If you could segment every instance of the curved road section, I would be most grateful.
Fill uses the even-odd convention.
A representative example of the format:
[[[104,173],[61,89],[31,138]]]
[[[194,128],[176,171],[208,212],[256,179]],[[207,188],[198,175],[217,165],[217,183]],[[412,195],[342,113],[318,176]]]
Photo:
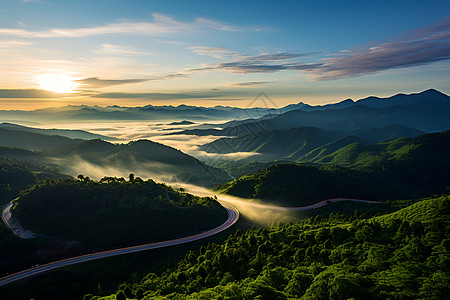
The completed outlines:
[[[25,239],[30,239],[35,237],[35,235],[29,230],[25,231],[17,220],[11,215],[10,210],[14,204],[10,203],[6,205],[2,211],[1,217],[5,226],[6,226],[11,229],[14,234],[19,237]]]
[[[249,204],[255,207],[259,207],[274,210],[283,210],[298,211],[315,209],[327,205],[328,203],[344,201],[358,202],[365,203],[382,203],[379,201],[366,200],[347,198],[333,198],[335,199],[330,199],[324,200],[308,206],[298,207],[291,207],[275,206],[259,204],[255,203],[256,204]]]
[[[199,234],[187,237],[160,242],[123,248],[84,255],[57,261],[42,265],[0,278],[0,286],[5,285],[20,280],[59,268],[85,262],[120,255],[167,247],[192,242],[209,237],[219,233],[227,229],[236,223],[239,217],[239,211],[233,206],[225,203],[221,203],[227,212],[228,216],[227,220],[220,226],[208,231],[203,232]]]

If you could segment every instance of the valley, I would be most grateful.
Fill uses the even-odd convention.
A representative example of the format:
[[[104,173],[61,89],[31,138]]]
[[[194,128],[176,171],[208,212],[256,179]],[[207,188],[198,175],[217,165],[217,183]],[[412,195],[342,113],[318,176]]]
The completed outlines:
[[[435,90],[416,94],[395,96],[385,99],[369,98],[353,102],[345,101],[330,107],[295,106],[273,110],[259,119],[244,119],[210,124],[184,120],[161,123],[146,122],[89,125],[93,131],[73,130],[74,124],[57,129],[53,123],[42,128],[6,123],[0,124],[0,149],[2,204],[9,204],[11,214],[25,230],[31,230],[35,236],[17,237],[5,226],[1,226],[2,246],[0,264],[3,274],[17,273],[2,278],[0,291],[12,295],[48,297],[51,288],[37,290],[32,281],[48,278],[52,284],[66,282],[53,274],[66,274],[66,270],[92,278],[72,290],[67,296],[83,293],[86,299],[108,299],[107,293],[122,294],[129,298],[157,297],[182,298],[215,297],[232,293],[248,299],[260,294],[270,298],[315,297],[331,297],[361,293],[363,286],[372,285],[371,294],[394,295],[402,283],[392,282],[383,287],[374,277],[402,271],[410,256],[400,256],[376,267],[368,261],[373,252],[399,247],[412,247],[411,238],[416,238],[421,246],[420,263],[430,262],[444,251],[436,236],[448,236],[447,230],[433,231],[437,222],[446,228],[449,221],[448,212],[450,132],[445,130],[436,132],[425,126],[406,127],[405,122],[391,123],[392,119],[385,117],[372,128],[351,118],[344,119],[351,127],[334,124],[331,129],[323,119],[317,123],[304,123],[308,118],[291,118],[291,114],[331,113],[338,118],[345,114],[356,115],[349,108],[365,111],[364,105],[382,114],[392,106],[407,119],[411,107],[435,97],[436,109],[442,110],[450,99]],[[410,295],[429,293],[447,279],[443,269],[435,267],[419,272],[409,270],[421,278],[417,283],[418,288],[404,291]],[[141,281],[122,285],[114,292],[115,279],[127,280],[133,267],[133,257],[141,257],[149,267],[140,268],[141,277],[151,270],[159,275],[148,275]],[[102,265],[97,273],[109,272],[111,264],[94,262],[109,257],[129,271],[100,276],[86,274],[92,264]],[[171,269],[162,273],[162,265],[151,257],[153,252],[164,258],[163,249],[169,253],[177,253],[173,259],[166,257]],[[407,233],[393,233],[393,224],[410,224]],[[94,280],[104,281],[109,290],[93,292]],[[356,251],[365,246],[352,261],[339,251]],[[325,287],[321,277],[342,279],[342,285],[335,279]],[[445,128],[450,128],[446,119],[437,120]],[[363,246],[369,239],[376,237],[377,243]],[[237,253],[225,250],[233,243]],[[139,139],[127,139],[121,132]],[[348,270],[345,276],[335,270]],[[28,292],[17,292],[24,285]],[[207,274],[222,274],[222,279]],[[424,233],[433,232],[434,239]],[[265,268],[262,260],[270,262]],[[281,251],[278,259],[273,255]]]

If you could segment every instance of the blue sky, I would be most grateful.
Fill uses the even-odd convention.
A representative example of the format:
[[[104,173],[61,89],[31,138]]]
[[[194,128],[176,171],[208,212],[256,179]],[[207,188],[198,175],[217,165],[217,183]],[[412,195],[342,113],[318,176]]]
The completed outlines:
[[[280,106],[301,101],[312,104],[323,104],[349,98],[356,99],[370,95],[387,96],[398,93],[412,93],[433,87],[450,94],[450,4],[446,1],[227,1],[112,1],[0,0],[0,105],[5,109],[25,109],[72,104],[135,106],[134,105],[190,104],[207,106],[224,105],[246,107],[259,92],[264,91]]]

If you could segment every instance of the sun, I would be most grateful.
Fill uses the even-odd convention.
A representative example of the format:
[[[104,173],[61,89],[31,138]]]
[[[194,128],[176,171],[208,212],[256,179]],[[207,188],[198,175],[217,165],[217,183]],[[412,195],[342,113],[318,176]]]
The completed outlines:
[[[57,93],[72,93],[76,89],[78,85],[71,77],[66,74],[58,73],[53,74],[45,74],[38,76],[37,81],[41,89],[51,91]]]

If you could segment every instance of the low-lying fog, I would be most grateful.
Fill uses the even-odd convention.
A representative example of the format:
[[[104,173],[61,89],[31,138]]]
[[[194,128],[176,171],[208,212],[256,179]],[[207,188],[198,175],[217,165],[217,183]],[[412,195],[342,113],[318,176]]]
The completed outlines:
[[[48,129],[52,128],[63,129],[71,129],[84,130],[93,133],[103,135],[119,139],[113,143],[126,143],[130,141],[142,139],[147,139],[167,145],[180,150],[208,164],[220,161],[232,161],[241,158],[246,158],[252,156],[258,155],[258,153],[250,152],[243,152],[224,154],[209,153],[199,150],[199,146],[211,142],[221,137],[211,135],[205,136],[183,135],[185,134],[175,135],[168,135],[166,134],[179,132],[184,130],[197,128],[201,124],[197,123],[189,125],[170,125],[171,122],[164,122],[158,121],[156,122],[135,122],[113,123],[99,123],[47,125],[41,125],[36,127]]]
[[[115,143],[126,143],[133,140],[147,139],[176,148],[207,163],[213,163],[219,161],[232,161],[239,158],[243,158],[258,154],[252,153],[245,153],[219,154],[208,153],[199,150],[199,146],[213,141],[221,137],[213,136],[173,135],[166,135],[182,130],[195,128],[200,124],[182,125],[170,125],[170,122],[128,122],[124,123],[100,123],[49,125],[41,125],[39,128],[77,129],[116,138]],[[163,182],[176,189],[183,188],[189,193],[199,196],[216,196],[218,200],[230,203],[237,207],[241,214],[256,224],[269,225],[274,222],[294,220],[299,214],[292,211],[285,210],[281,207],[265,202],[220,194],[206,188],[191,184],[188,179],[179,179],[171,175],[170,171],[166,173],[160,170],[156,173],[155,165],[143,165],[138,169],[132,170],[125,168],[102,167],[74,158],[68,167],[67,162],[58,162],[74,174],[82,174],[97,180],[105,176],[127,177],[131,172],[145,180],[151,178],[159,182]]]

